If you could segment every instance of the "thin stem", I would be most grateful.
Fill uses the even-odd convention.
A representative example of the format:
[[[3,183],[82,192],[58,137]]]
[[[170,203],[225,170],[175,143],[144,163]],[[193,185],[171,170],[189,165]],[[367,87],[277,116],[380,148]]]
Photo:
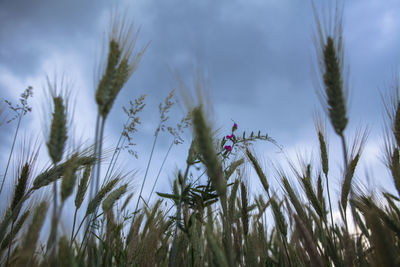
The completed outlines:
[[[105,122],[105,118],[103,118],[101,124],[100,133],[100,137],[98,146],[99,148],[97,154],[98,152],[97,167],[96,180],[95,195],[98,192],[100,183],[99,183],[101,171],[101,163],[100,165],[101,160],[102,148],[104,134]]]
[[[56,219],[57,215],[57,207],[58,203],[57,199],[58,191],[57,185],[57,181],[54,181],[53,184],[53,196],[54,194],[53,203],[53,219]]]
[[[344,219],[345,224],[346,232],[349,233],[348,226],[347,218],[347,214],[346,210],[347,210],[347,206],[346,205],[346,209],[345,209],[342,208],[343,219]]]
[[[345,138],[343,134],[343,133],[339,136],[341,137],[342,145],[343,154],[344,160],[345,172],[345,176],[348,171],[348,156],[346,142]],[[343,209],[343,214],[345,222],[345,226],[348,233],[347,213],[346,215],[347,208],[347,204],[344,210]]]
[[[334,224],[333,221],[333,216],[332,207],[330,194],[329,185],[328,175],[325,175],[326,179],[326,184],[328,196],[329,205],[330,213],[332,228]]]
[[[331,200],[330,194],[329,185],[328,175],[327,174],[325,175],[326,179],[326,184],[328,196],[329,205],[330,213],[331,224],[332,230],[334,227],[333,216]],[[334,242],[335,248],[335,249],[337,248],[336,241],[336,240],[333,235],[334,235],[334,231],[329,231]],[[328,227],[327,224],[326,226]]]
[[[95,156],[96,160],[96,161],[92,169],[90,180],[90,184],[89,201],[93,199],[95,194],[95,188],[96,170],[96,165],[99,164],[99,159],[96,157],[99,155],[97,155],[99,140],[98,141],[99,137],[100,118],[100,113],[98,112],[96,120],[95,133],[94,150],[93,155]],[[87,221],[86,226],[89,227],[89,221]],[[86,215],[82,221],[82,223],[85,221]]]
[[[82,248],[83,247],[85,251],[88,241],[85,242],[85,240],[86,236],[89,231],[89,228],[86,228],[83,239],[82,240],[81,244],[78,251],[78,259]],[[93,221],[98,220],[96,219],[104,214],[102,213],[93,218]],[[92,233],[93,235],[97,237],[98,236],[94,233]],[[91,226],[90,225],[89,223],[87,227]],[[82,222],[85,220],[86,216],[85,217]],[[83,225],[81,224],[79,228]]]
[[[102,186],[104,186],[104,185],[107,180],[111,175],[116,165],[116,163],[119,157],[121,149],[125,141],[126,140],[122,140],[122,141],[121,145],[117,144],[116,148],[115,149],[112,157],[107,169],[106,173],[102,182]]]
[[[16,140],[20,126],[20,125],[22,118],[22,114],[20,114],[18,118],[18,121],[16,129],[14,136],[12,145],[8,160],[3,178],[0,189],[0,194],[1,194],[4,184],[8,170],[10,163],[10,162],[13,152],[16,141]]]
[[[58,203],[57,198],[58,194],[57,185],[57,180],[53,182],[53,212],[52,216],[51,225],[50,235],[47,244],[47,252],[50,252],[50,257],[53,263],[56,264],[56,256],[57,230],[57,226],[58,222],[57,217],[57,209]],[[54,168],[56,167],[56,163],[54,163]]]
[[[172,203],[171,207],[169,207],[167,211],[164,213],[163,218],[164,220],[166,218],[168,214],[172,209],[174,206]]]
[[[95,130],[95,138],[94,149],[94,153],[95,157],[97,157],[98,141],[99,130],[100,120],[100,114],[97,115]],[[96,158],[96,163],[94,167],[93,166],[93,171],[91,172],[90,187],[90,191],[89,200],[92,200],[94,196],[94,180],[96,176],[96,168],[97,160]]]
[[[9,242],[7,255],[6,264],[5,266],[9,266],[9,261],[11,249],[11,246],[13,238],[13,233],[15,221],[14,219],[11,225],[10,236],[10,240]]]
[[[194,184],[199,181],[199,180],[206,172],[206,170],[204,170],[197,179],[193,182]]]
[[[345,168],[345,172],[347,172],[348,166],[348,156],[346,142],[345,138],[343,134],[340,135],[340,136],[342,143],[342,147],[344,160]]]
[[[152,148],[149,159],[146,169],[145,175],[143,180],[142,183],[140,192],[136,205],[134,213],[133,221],[134,220],[138,209],[139,202],[141,198],[144,186],[147,176],[149,168],[152,158],[154,151],[154,150],[158,136],[159,131],[157,131],[157,132],[154,139],[153,143]]]
[[[103,118],[101,122],[99,138],[98,142],[97,159],[97,168],[96,177],[94,182],[95,182],[95,195],[97,194],[99,190],[101,170],[101,164],[102,148],[104,133],[105,122],[105,118]],[[88,222],[87,228],[91,227],[90,226],[90,223],[93,223],[95,220],[97,214],[98,208],[98,206],[90,217],[94,219],[92,220],[91,218]]]
[[[85,242],[85,239],[87,234],[89,230],[89,229],[88,227],[84,233],[84,235],[78,251],[78,255],[80,255],[81,250],[84,243],[85,243],[85,248],[87,244],[87,242]],[[90,224],[90,222],[88,225],[89,228]]]
[[[286,255],[288,260],[289,266],[292,266],[288,251],[287,245],[287,241],[286,238],[283,237],[282,232],[281,235],[283,242],[284,247]]]
[[[152,188],[148,199],[147,203],[151,203],[150,202],[152,194],[153,193],[158,180],[162,170],[167,158],[168,158],[168,156],[174,144],[174,141],[172,141],[166,154],[164,158],[158,173]]]
[[[223,218],[224,236],[223,238],[225,242],[224,247],[226,248],[226,252],[229,265],[230,266],[234,266],[234,261],[232,251],[232,231],[230,217],[227,206],[227,199],[226,192],[224,195],[220,196],[220,200],[223,210],[224,216]]]
[[[328,197],[330,213],[331,225],[332,229],[334,229],[333,215],[332,208],[331,199],[330,195],[329,184],[328,176],[326,173],[325,178],[326,176],[326,182]],[[335,231],[329,231],[329,232],[334,243],[335,249],[337,249],[336,238],[334,238]],[[326,221],[325,220],[326,226],[327,230],[328,229],[328,225]]]
[[[110,173],[112,173],[120,153],[120,151],[125,141],[125,139],[123,139],[123,131],[122,131],[119,137],[117,144],[115,148],[109,165],[106,172],[104,181],[103,182],[105,181]],[[125,127],[129,121],[129,117],[124,125],[124,127]],[[122,140],[122,145],[121,143]]]
[[[75,240],[84,222],[87,217],[87,215],[85,215],[85,216],[82,220],[79,226],[78,227],[78,228],[74,236],[71,241],[71,243]],[[83,240],[82,241],[83,243]]]
[[[70,243],[70,247],[72,247],[74,232],[76,221],[77,213],[78,209],[76,207],[74,214],[73,225],[71,234]]]

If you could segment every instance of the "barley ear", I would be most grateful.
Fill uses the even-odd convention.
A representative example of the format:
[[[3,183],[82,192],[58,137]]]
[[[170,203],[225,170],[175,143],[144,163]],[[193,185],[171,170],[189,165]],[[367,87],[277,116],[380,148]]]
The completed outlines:
[[[61,185],[61,199],[63,203],[72,193],[75,186],[76,180],[76,172],[78,167],[77,162],[77,154],[75,154],[67,161],[62,180]]]
[[[32,190],[36,190],[49,184],[59,179],[63,174],[65,170],[65,168],[68,164],[68,160],[67,162],[62,163],[48,169],[38,175],[33,182],[33,186]],[[77,157],[76,162],[79,167],[86,166],[91,166],[94,162],[96,157],[92,157],[82,156],[78,158]]]
[[[346,106],[347,86],[347,79],[345,84],[344,81],[343,74],[346,74],[343,70],[345,66],[344,62],[343,43],[342,39],[343,33],[342,20],[343,10],[339,10],[339,4],[338,2],[335,11],[334,11],[322,24],[314,1],[312,3],[316,25],[316,30],[314,33],[314,42],[316,49],[318,63],[320,72],[322,76],[322,80],[320,85],[321,89],[323,105],[330,119],[332,125],[336,133],[340,136],[342,136],[348,122]]]
[[[29,209],[28,211],[27,209],[19,218],[15,224],[14,228],[12,233],[10,232],[6,235],[1,244],[0,251],[0,252],[7,248],[14,238],[18,233],[24,224],[30,213]]]
[[[296,223],[296,228],[297,230],[300,234],[303,240],[304,247],[308,254],[310,258],[310,262],[311,266],[325,266],[324,262],[322,258],[317,249],[317,247],[314,242],[313,238],[301,219],[295,214],[294,216]]]
[[[355,157],[351,160],[346,172],[342,186],[341,199],[341,204],[343,208],[344,211],[346,211],[347,202],[348,200],[348,196],[350,192],[351,188],[351,184],[354,174],[360,155],[360,153],[357,153]]]
[[[64,151],[65,143],[67,139],[66,113],[64,104],[62,96],[53,97],[54,110],[52,115],[52,119],[49,138],[47,145],[49,155],[52,160],[53,164],[57,164],[61,159],[63,155]]]
[[[281,234],[286,238],[287,236],[287,224],[285,220],[285,218],[281,210],[280,209],[279,205],[276,200],[275,197],[273,197],[269,200],[271,201],[271,205],[275,220],[276,225]]]
[[[225,179],[228,180],[237,168],[243,164],[244,162],[244,158],[242,158],[240,159],[235,161],[231,163],[229,167],[225,172]]]
[[[209,247],[212,253],[213,259],[213,261],[217,267],[218,266],[226,267],[228,266],[228,262],[225,256],[225,254],[222,248],[218,243],[217,240],[214,235],[213,231],[208,226],[206,233],[207,241],[209,245]]]
[[[103,201],[102,207],[105,214],[110,210],[116,201],[122,197],[122,195],[126,193],[127,189],[127,184],[125,184],[123,185],[109,194],[107,198]]]
[[[336,47],[334,41],[332,37],[327,37],[326,43],[324,47],[323,56],[324,54],[325,72],[323,78],[325,86],[329,116],[333,127],[336,133],[341,136],[348,122],[348,119],[346,113],[346,104],[343,91],[343,82],[341,74],[341,69]]]
[[[397,254],[395,251],[394,242],[392,236],[386,227],[382,223],[375,209],[371,209],[366,212],[366,220],[368,228],[371,230],[371,243],[374,249],[374,256],[373,258],[377,266],[398,266],[399,263],[395,256]]]
[[[324,216],[324,213],[322,208],[322,204],[318,199],[312,186],[309,168],[310,168],[310,165],[308,165],[308,170],[306,176],[301,179],[304,189],[305,192],[307,197],[311,203],[313,207],[319,216],[322,217]]]
[[[23,197],[25,193],[30,172],[30,167],[28,163],[25,163],[20,172],[20,173],[17,184],[15,187],[13,199],[12,198],[11,210],[14,210]]]
[[[65,165],[61,164],[54,167],[52,167],[46,170],[38,175],[33,182],[33,189],[36,190],[49,184],[59,179],[61,176],[64,170],[64,166]]]
[[[80,208],[82,204],[88,187],[88,183],[91,171],[92,166],[90,165],[88,166],[86,166],[86,167],[83,174],[78,186],[78,190],[76,194],[75,201],[75,206],[78,210]]]
[[[282,182],[285,190],[289,197],[291,202],[300,218],[303,220],[304,220],[307,218],[304,207],[297,196],[299,194],[298,193],[294,191],[294,190],[290,184],[286,176],[282,176]]]
[[[238,188],[239,184],[239,180],[237,179],[236,179],[233,186],[231,190],[231,194],[230,195],[228,204],[229,210],[229,212],[230,218],[234,218],[235,205],[235,201]]]
[[[74,252],[72,250],[66,237],[62,236],[59,241],[58,259],[57,262],[58,266],[63,267],[73,267],[78,266],[75,260]]]
[[[329,167],[328,155],[327,151],[327,147],[323,133],[320,131],[318,132],[318,136],[320,147],[320,154],[321,158],[322,168],[323,171],[326,176],[328,175]]]
[[[240,185],[241,187],[241,194],[242,206],[241,215],[243,227],[243,233],[245,238],[247,238],[248,233],[249,229],[249,221],[248,206],[247,191],[245,186],[243,182],[242,181]]]
[[[222,168],[221,164],[214,147],[212,138],[211,131],[204,117],[203,111],[201,107],[197,107],[192,111],[193,119],[193,124],[196,141],[198,142],[198,147],[199,151],[203,158],[205,165],[207,169],[207,174],[212,182],[219,196],[226,196],[226,181],[223,176]]]
[[[47,202],[43,201],[36,207],[34,212],[32,221],[28,229],[25,239],[23,243],[23,247],[21,255],[18,266],[22,266],[27,265],[34,256],[36,248],[36,244],[38,240],[41,229],[45,220],[48,207]]]
[[[112,87],[115,82],[116,78],[117,65],[120,59],[121,53],[119,45],[116,40],[112,39],[109,43],[109,47],[107,64],[105,72],[102,77],[99,83],[96,93],[96,101],[98,105],[99,112],[104,118],[108,115],[111,98],[112,98],[111,94]]]
[[[86,217],[87,216],[95,212],[104,198],[114,187],[119,181],[119,178],[115,178],[111,180],[103,187],[102,187],[92,200],[89,203],[87,207],[86,213]]]
[[[324,196],[322,180],[321,175],[322,174],[318,175],[317,184],[317,196],[320,203],[324,212],[326,211],[325,200]]]
[[[252,154],[249,149],[246,149],[246,153],[254,168],[264,188],[267,193],[269,193],[269,185],[265,175],[256,159]]]

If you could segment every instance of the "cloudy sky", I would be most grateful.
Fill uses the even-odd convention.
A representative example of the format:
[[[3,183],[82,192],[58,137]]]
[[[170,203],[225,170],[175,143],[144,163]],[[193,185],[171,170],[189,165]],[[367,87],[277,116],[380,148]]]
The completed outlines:
[[[147,105],[141,117],[143,122],[136,137],[139,160],[126,155],[120,164],[138,172],[132,185],[138,187],[143,176],[158,119],[158,105],[178,83],[174,73],[179,73],[181,78],[190,85],[198,68],[207,76],[214,114],[215,125],[221,128],[220,137],[229,132],[233,120],[239,124],[239,131],[265,131],[284,148],[285,154],[294,157],[299,150],[305,158],[319,158],[313,119],[314,111],[322,111],[313,83],[314,49],[312,39],[314,20],[310,1],[270,0],[222,0],[218,1],[170,0],[161,1],[149,0],[109,1],[102,0],[68,1],[40,0],[36,1],[0,0],[0,98],[17,102],[19,94],[29,85],[34,87],[33,112],[24,118],[20,135],[39,136],[43,140],[45,132],[41,130],[46,121],[41,111],[47,102],[42,98],[47,75],[65,73],[76,101],[74,125],[76,140],[90,141],[93,136],[96,112],[94,99],[95,81],[94,75],[109,24],[110,10],[116,6],[125,11],[136,27],[142,27],[137,44],[139,48],[151,41],[139,68],[120,94],[107,123],[106,136],[109,148],[117,141],[123,123],[126,119],[121,107],[142,94],[148,94]],[[372,183],[392,190],[391,182],[381,160],[383,116],[382,94],[387,94],[395,73],[399,73],[400,53],[400,2],[396,0],[346,0],[344,16],[345,59],[350,68],[349,123],[346,135],[351,139],[361,127],[368,126],[370,133],[362,159],[363,163],[356,174],[358,179],[371,175]],[[174,168],[183,168],[182,163],[188,144],[187,140],[183,146],[173,148],[158,187],[158,191],[168,191]],[[148,191],[171,141],[169,134],[162,134],[159,140],[149,178]],[[12,123],[0,127],[1,166],[5,165],[16,125]],[[257,154],[265,163],[267,173],[272,177],[273,172],[267,163],[282,156],[272,144],[260,144],[256,150]],[[340,169],[340,143],[327,122],[332,169]],[[171,124],[181,118],[182,114],[178,107],[171,115]],[[257,180],[251,182],[254,187],[259,187]],[[42,158],[46,158],[44,145]],[[332,182],[339,185],[339,178]],[[190,139],[190,132],[184,138]],[[332,1],[319,1],[326,4]]]

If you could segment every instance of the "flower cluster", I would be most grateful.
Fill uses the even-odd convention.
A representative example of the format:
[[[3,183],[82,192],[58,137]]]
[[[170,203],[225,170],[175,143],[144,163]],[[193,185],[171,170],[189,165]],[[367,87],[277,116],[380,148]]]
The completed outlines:
[[[226,152],[230,152],[232,151],[232,147],[234,143],[236,138],[234,134],[234,132],[238,127],[238,126],[235,122],[233,126],[232,125],[232,130],[231,134],[226,136],[226,140],[229,140],[233,142],[232,146],[230,145],[225,145],[224,148]]]

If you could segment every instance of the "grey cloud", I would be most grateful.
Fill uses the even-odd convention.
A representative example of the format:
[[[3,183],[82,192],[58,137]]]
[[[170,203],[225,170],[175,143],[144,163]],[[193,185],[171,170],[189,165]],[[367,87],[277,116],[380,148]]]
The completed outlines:
[[[13,72],[23,77],[34,74],[43,59],[50,49],[61,49],[82,47],[82,41],[91,36],[96,32],[96,27],[99,13],[102,9],[105,1],[48,1],[46,0],[34,1],[14,0],[16,1],[3,1],[0,5],[0,23],[2,26],[0,29],[0,39],[2,44],[0,50],[0,61],[8,67]]]
[[[219,124],[229,129],[232,119],[238,121],[242,130],[265,130],[284,145],[294,144],[297,136],[311,136],[313,131],[312,113],[315,108],[321,110],[312,84],[313,50],[311,38],[313,22],[311,5],[306,1],[218,1],[170,0],[166,1],[144,0],[132,4],[130,14],[135,20],[136,25],[142,25],[138,43],[139,47],[151,40],[151,44],[140,66],[119,96],[107,125],[107,132],[112,139],[119,133],[124,121],[120,107],[127,104],[129,99],[144,93],[149,95],[146,109],[142,116],[145,130],[138,135],[138,143],[150,144],[158,117],[157,106],[176,83],[169,69],[180,71],[184,79],[190,83],[193,72],[198,64],[204,68],[209,75],[214,104]],[[94,46],[101,43],[99,21],[103,11],[113,6],[107,1],[18,1],[1,1],[0,16],[0,62],[19,77],[33,75],[50,48],[61,51],[70,50],[80,54],[84,61]],[[347,57],[351,70],[350,79],[353,91],[350,113],[351,125],[361,119],[365,122],[376,121],[381,115],[378,108],[380,104],[378,87],[386,82],[398,68],[400,34],[394,36],[380,49],[376,49],[380,36],[380,28],[376,26],[383,12],[389,9],[400,10],[399,4],[394,0],[380,4],[376,1],[352,1],[345,8],[345,35]],[[165,148],[164,138],[161,147]]]

